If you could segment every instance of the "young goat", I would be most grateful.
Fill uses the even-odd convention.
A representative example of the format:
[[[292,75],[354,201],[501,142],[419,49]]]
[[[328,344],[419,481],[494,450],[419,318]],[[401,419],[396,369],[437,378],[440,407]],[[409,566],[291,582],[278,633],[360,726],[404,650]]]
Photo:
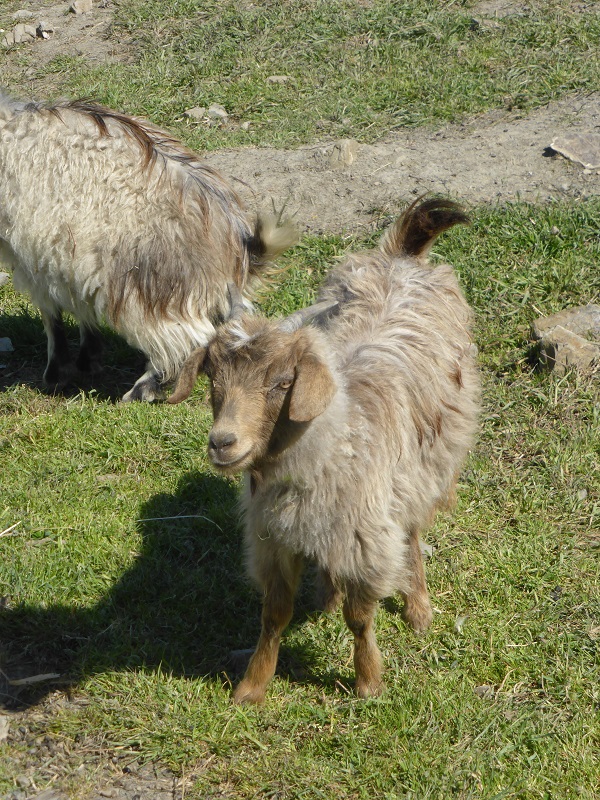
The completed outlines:
[[[304,558],[315,560],[326,583],[330,608],[343,596],[343,615],[354,636],[355,689],[360,697],[376,696],[382,688],[381,659],[372,627],[378,600],[399,591],[404,595],[403,619],[418,632],[428,628],[432,618],[418,536],[437,510],[452,498],[457,477],[476,433],[480,385],[469,332],[471,315],[450,265],[430,266],[426,257],[437,234],[467,219],[457,205],[448,201],[432,199],[412,205],[383,238],[378,250],[353,255],[330,273],[320,294],[321,302],[278,323],[242,314],[221,328],[212,343],[189,356],[169,402],[177,403],[189,395],[199,370],[210,378],[214,423],[209,438],[210,461],[226,474],[244,470],[247,478],[242,501],[249,571],[263,591],[262,633],[245,675],[233,696],[237,702],[261,702],[275,670],[281,634],[292,616],[293,602]],[[301,327],[313,315],[314,326]]]
[[[48,340],[48,363],[43,377],[48,385],[59,385],[67,378],[70,361],[61,312],[71,312],[80,324],[81,348],[75,365],[84,373],[97,369],[102,348],[97,324],[106,323],[149,358],[148,370],[122,399],[152,400],[160,394],[160,383],[175,377],[187,356],[214,335],[214,325],[229,313],[228,282],[245,292],[268,260],[294,242],[295,235],[288,226],[277,228],[272,220],[260,217],[253,228],[237,196],[220,175],[164,131],[147,122],[92,104],[77,101],[45,106],[15,101],[0,90],[0,259],[12,267],[15,289],[27,292],[41,313]]]

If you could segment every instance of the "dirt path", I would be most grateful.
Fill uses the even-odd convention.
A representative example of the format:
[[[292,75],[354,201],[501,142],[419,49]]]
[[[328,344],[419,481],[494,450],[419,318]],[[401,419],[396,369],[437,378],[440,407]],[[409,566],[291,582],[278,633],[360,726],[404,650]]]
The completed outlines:
[[[572,97],[536,110],[527,115],[510,112],[492,112],[462,123],[435,130],[414,129],[396,132],[375,145],[359,145],[354,162],[342,168],[332,167],[330,162],[336,143],[313,145],[292,151],[257,148],[210,153],[208,160],[226,175],[245,181],[236,186],[251,208],[268,206],[273,201],[279,208],[284,202],[303,227],[313,232],[352,230],[372,226],[382,214],[395,213],[408,199],[427,191],[440,192],[467,203],[504,203],[520,199],[532,202],[545,202],[562,198],[578,199],[600,194],[600,171],[586,169],[558,155],[549,156],[548,149],[555,135],[600,130],[600,92],[582,97]]]
[[[335,140],[292,150],[253,147],[209,153],[205,159],[231,178],[251,209],[285,205],[296,218],[301,228],[315,233],[365,230],[380,222],[381,218],[396,213],[408,200],[427,191],[444,193],[467,204],[521,200],[541,203],[561,198],[578,199],[600,194],[600,170],[588,170],[557,155],[547,155],[554,136],[576,132],[600,131],[600,92],[567,98],[527,114],[512,110],[495,111],[458,124],[435,129],[398,130],[376,145],[358,145],[352,164],[333,167],[330,160],[336,145]],[[66,13],[69,2],[23,0],[23,10],[32,16],[24,21],[34,25],[42,18],[52,31],[47,40],[30,41],[24,46],[35,49],[36,63],[42,65],[58,55],[82,55],[92,64],[132,59],[131,43],[111,35],[113,0],[96,0],[88,14]],[[12,81],[23,86],[23,95],[43,99],[48,93],[52,75],[39,78],[19,70],[16,50],[0,56],[10,70]],[[513,0],[487,0],[472,10],[484,24],[493,24],[496,17],[522,13],[524,5]]]

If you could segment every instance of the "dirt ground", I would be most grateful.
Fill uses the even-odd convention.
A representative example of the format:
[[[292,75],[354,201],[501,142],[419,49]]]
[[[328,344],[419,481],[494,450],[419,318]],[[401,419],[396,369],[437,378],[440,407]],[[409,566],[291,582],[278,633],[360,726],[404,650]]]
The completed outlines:
[[[600,92],[571,97],[525,114],[508,108],[435,130],[396,130],[374,145],[348,145],[353,156],[344,164],[331,164],[337,142],[328,141],[290,151],[254,147],[210,153],[206,160],[230,178],[251,209],[285,205],[303,230],[314,232],[366,232],[399,210],[408,200],[427,191],[444,193],[467,204],[504,203],[518,199],[542,203],[562,198],[581,199],[600,194],[600,169],[588,169],[549,150],[555,137],[575,133],[600,132]],[[34,707],[0,709],[0,740],[28,745],[26,756],[15,756],[20,774],[18,784],[5,800],[67,800],[75,795],[95,800],[102,798],[153,800],[182,797],[194,778],[178,779],[168,771],[118,760],[97,742],[78,742],[71,750],[38,733],[65,704],[85,703],[59,690]],[[51,32],[48,39],[38,38],[20,46],[36,48],[36,59],[41,65],[58,54],[83,56],[93,63],[131,58],[131,43],[110,36],[113,3],[109,0],[96,0],[91,11],[83,14],[66,13],[70,3],[24,0],[21,9],[32,12],[31,25],[43,20]],[[23,96],[44,99],[45,82],[28,73],[18,74],[18,48],[0,54],[0,63],[7,64],[23,87]],[[522,13],[525,3],[487,0],[473,11],[479,24],[492,24],[500,16]],[[584,11],[599,4],[581,2],[575,10]]]
[[[586,169],[549,149],[556,136],[600,131],[600,92],[554,101],[525,115],[521,110],[506,108],[438,129],[404,129],[391,132],[385,139],[372,145],[350,145],[353,163],[331,165],[337,142],[331,140],[289,151],[254,147],[209,153],[206,160],[230,179],[252,210],[285,205],[303,230],[315,233],[368,230],[403,207],[409,199],[428,191],[443,193],[467,204],[484,202],[503,203],[519,199],[534,202],[545,202],[560,198],[583,199],[600,192],[600,169]],[[39,38],[25,46],[36,48],[36,61],[41,65],[58,55],[83,55],[92,63],[129,60],[132,43],[111,36],[112,0],[95,1],[91,12],[80,14],[66,13],[70,2],[36,2],[25,0],[22,9],[31,11],[35,25],[41,19],[54,30],[46,41]],[[485,0],[474,9],[474,18],[480,25],[493,25],[499,17],[522,13],[528,4],[498,0]],[[25,96],[43,100],[46,82],[25,74],[21,76]],[[582,13],[596,7],[598,3],[578,3],[576,8]]]

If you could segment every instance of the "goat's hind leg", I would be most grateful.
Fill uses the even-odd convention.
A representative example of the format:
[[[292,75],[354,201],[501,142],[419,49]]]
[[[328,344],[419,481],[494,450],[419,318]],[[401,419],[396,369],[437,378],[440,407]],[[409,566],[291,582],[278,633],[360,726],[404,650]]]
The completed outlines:
[[[356,679],[355,689],[358,696],[364,698],[378,696],[383,689],[382,674],[382,663],[381,654],[377,645],[374,630],[374,619],[377,607],[377,600],[369,599],[362,594],[360,587],[348,587],[343,607],[344,620],[354,636],[354,663]]]
[[[432,610],[427,588],[419,535],[417,529],[410,531],[408,546],[408,566],[410,573],[410,591],[402,594],[404,601],[404,607],[402,611],[402,616],[406,623],[417,632],[424,632],[432,622]]]
[[[58,387],[64,385],[68,379],[68,374],[71,361],[68,342],[61,313],[59,310],[52,312],[41,311],[42,320],[47,337],[47,365],[42,378],[48,387]]]
[[[267,686],[275,673],[278,657],[281,634],[292,618],[294,597],[296,593],[302,567],[302,559],[298,557],[290,557],[284,565],[286,559],[282,555],[281,559],[274,557],[270,565],[270,573],[264,583],[264,594],[262,614],[262,627],[260,637],[243,679],[234,691],[233,700],[238,703],[260,703],[264,701]]]

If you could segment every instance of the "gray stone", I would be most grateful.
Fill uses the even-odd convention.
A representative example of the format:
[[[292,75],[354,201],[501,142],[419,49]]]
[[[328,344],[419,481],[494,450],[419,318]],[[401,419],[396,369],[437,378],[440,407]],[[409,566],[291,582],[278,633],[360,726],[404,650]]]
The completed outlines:
[[[291,80],[291,76],[285,75],[272,75],[267,78],[267,82],[273,84],[284,84]]]
[[[37,37],[44,39],[50,39],[50,34],[54,33],[55,29],[52,24],[44,20],[40,20],[38,24],[36,29],[36,33]]]
[[[589,305],[566,309],[552,315],[536,319],[532,325],[532,335],[535,340],[547,339],[552,329],[558,326],[566,328],[573,333],[585,338],[600,341],[600,305],[590,304]]]
[[[207,109],[204,107],[194,107],[184,111],[183,117],[197,122],[201,122],[205,121],[207,114]]]
[[[0,337],[0,352],[13,352],[14,348],[12,344],[11,339],[7,337]]]
[[[34,13],[28,10],[21,9],[13,13],[12,18],[16,21],[23,22],[31,19],[34,17]]]
[[[545,337],[540,340],[540,364],[561,374],[571,368],[575,368],[583,372],[594,371],[600,364],[600,343],[590,341],[560,325],[552,328]]]
[[[225,121],[227,120],[229,115],[225,108],[221,105],[216,103],[212,103],[208,108],[207,113],[210,118]]]
[[[358,150],[358,142],[351,139],[344,139],[337,142],[334,146],[330,158],[330,165],[336,169],[343,169],[349,166],[355,161]]]
[[[9,732],[10,725],[10,721],[9,717],[4,715],[0,715],[0,742],[1,742],[7,739]]]
[[[550,146],[552,150],[554,150],[570,160],[580,164],[588,169],[593,170],[600,168],[600,133],[585,132],[587,133],[574,133],[555,136]]]
[[[0,287],[7,284],[10,280],[10,274],[5,272],[0,272]]]
[[[92,0],[74,0],[69,9],[72,13],[79,14],[86,13],[92,10]]]

